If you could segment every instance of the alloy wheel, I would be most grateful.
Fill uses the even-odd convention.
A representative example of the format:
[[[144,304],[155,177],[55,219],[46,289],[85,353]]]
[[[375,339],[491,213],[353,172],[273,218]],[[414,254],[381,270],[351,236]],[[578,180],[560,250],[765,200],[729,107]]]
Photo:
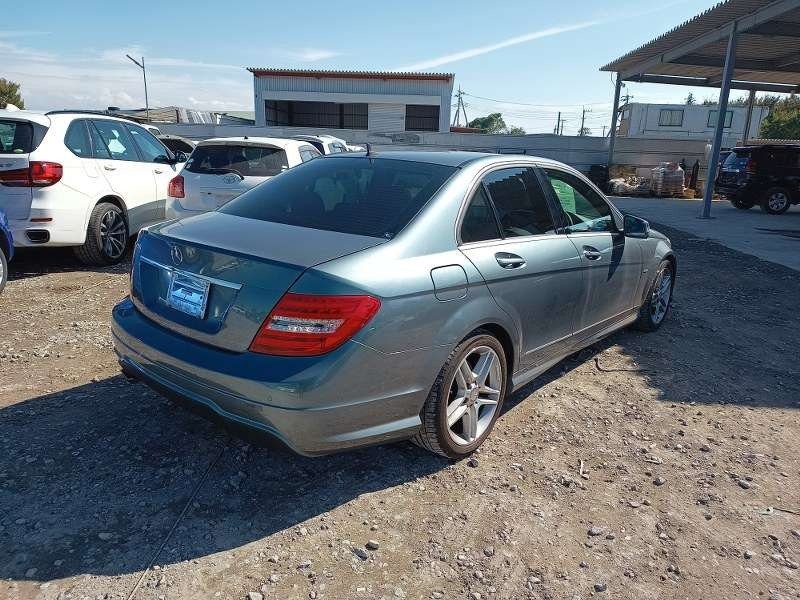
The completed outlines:
[[[771,210],[776,211],[782,211],[789,201],[787,195],[783,192],[775,192],[769,196],[768,201],[768,205]]]
[[[126,248],[127,234],[126,226],[122,216],[118,211],[110,210],[104,214],[100,220],[100,230],[101,246],[104,254],[110,259],[117,259],[122,256]]]
[[[663,321],[668,309],[671,297],[672,289],[672,271],[670,266],[666,265],[660,270],[654,288],[650,305],[651,315],[653,323],[657,325]]]
[[[470,351],[461,361],[451,382],[446,413],[448,431],[451,438],[457,445],[468,445],[473,443],[483,435],[492,424],[502,392],[502,368],[500,360],[495,350],[488,346],[478,346]]]

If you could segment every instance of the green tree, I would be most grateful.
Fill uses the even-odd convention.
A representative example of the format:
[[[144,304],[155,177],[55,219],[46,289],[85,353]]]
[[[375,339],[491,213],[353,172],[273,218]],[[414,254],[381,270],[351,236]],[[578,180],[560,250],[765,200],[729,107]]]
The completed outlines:
[[[20,94],[20,84],[0,77],[0,108],[5,108],[8,104],[12,104],[21,109],[25,108],[23,99]]]
[[[690,92],[686,98],[685,103],[687,105],[692,105],[696,104],[696,101],[694,95]]]
[[[492,113],[486,116],[476,118],[468,123],[469,127],[481,129],[486,133],[493,134],[523,135],[527,132],[522,128],[517,126],[508,126],[503,119],[502,114],[498,113]]]
[[[769,114],[764,120],[761,126],[760,137],[764,138],[779,139],[800,139],[800,97],[793,94],[791,96],[777,101],[772,106]]]

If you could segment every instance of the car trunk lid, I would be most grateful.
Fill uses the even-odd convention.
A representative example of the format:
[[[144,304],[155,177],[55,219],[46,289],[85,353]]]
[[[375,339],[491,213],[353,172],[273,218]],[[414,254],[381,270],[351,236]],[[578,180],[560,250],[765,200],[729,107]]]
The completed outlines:
[[[193,173],[185,170],[182,174],[184,178],[184,198],[179,199],[180,204],[187,210],[200,211],[214,211],[239,195],[270,178],[268,177],[241,176],[234,173],[220,173],[216,174],[204,173]]]
[[[154,227],[140,236],[134,258],[131,295],[134,303],[141,312],[164,327],[190,338],[233,352],[245,351],[272,308],[306,269],[387,241],[379,238],[344,234],[255,220],[216,212]]]

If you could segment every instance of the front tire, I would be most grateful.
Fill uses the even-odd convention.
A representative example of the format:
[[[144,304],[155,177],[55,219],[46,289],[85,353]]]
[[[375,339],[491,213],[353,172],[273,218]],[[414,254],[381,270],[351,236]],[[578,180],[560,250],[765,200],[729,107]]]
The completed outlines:
[[[88,224],[86,241],[83,245],[75,248],[75,254],[79,261],[90,266],[104,266],[118,263],[123,259],[129,243],[129,234],[126,220],[122,211],[118,206],[107,202],[103,202],[94,207]]]
[[[486,330],[477,330],[455,348],[440,371],[421,412],[422,427],[413,439],[414,443],[432,452],[451,459],[460,459],[469,455],[483,443],[490,433],[500,413],[507,390],[507,361],[502,344]]]
[[[673,264],[668,260],[663,260],[659,266],[658,271],[644,303],[640,309],[638,318],[634,325],[636,329],[648,332],[655,331],[663,324],[671,304],[675,278],[675,272]]]
[[[789,192],[786,188],[780,187],[773,187],[766,190],[763,195],[760,205],[763,211],[775,215],[785,213],[789,208],[791,204],[791,197]]]
[[[7,258],[4,251],[2,247],[0,247],[0,294],[4,289],[9,278],[8,267],[8,263]]]

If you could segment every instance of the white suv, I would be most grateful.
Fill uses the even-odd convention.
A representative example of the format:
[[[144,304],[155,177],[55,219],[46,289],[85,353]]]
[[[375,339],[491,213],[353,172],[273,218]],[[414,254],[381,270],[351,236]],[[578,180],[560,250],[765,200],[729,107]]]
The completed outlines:
[[[292,139],[253,137],[237,137],[233,138],[214,138],[199,142],[186,163],[181,173],[170,182],[166,210],[166,219],[183,218],[215,210],[234,198],[264,181],[290,168],[320,156],[320,152],[312,144]]]
[[[299,135],[293,136],[293,139],[309,142],[323,154],[327,155],[346,152],[350,151],[348,144],[345,140],[329,135],[324,134],[322,135]]]
[[[0,210],[7,214],[16,247],[74,246],[78,259],[87,264],[99,265],[117,263],[124,255],[132,236],[145,226],[163,220],[168,184],[182,166],[185,156],[173,154],[146,129],[130,121],[97,113],[57,111],[46,113],[0,109]]]

